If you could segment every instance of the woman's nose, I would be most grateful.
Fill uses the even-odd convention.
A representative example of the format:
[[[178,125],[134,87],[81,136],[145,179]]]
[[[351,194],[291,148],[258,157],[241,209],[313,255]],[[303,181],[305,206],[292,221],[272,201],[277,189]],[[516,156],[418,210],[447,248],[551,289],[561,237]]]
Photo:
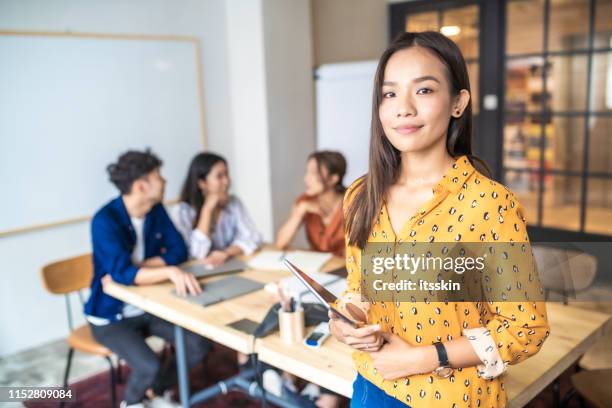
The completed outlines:
[[[410,97],[407,97],[400,99],[397,106],[396,117],[399,118],[403,117],[414,116],[416,112],[414,106]]]

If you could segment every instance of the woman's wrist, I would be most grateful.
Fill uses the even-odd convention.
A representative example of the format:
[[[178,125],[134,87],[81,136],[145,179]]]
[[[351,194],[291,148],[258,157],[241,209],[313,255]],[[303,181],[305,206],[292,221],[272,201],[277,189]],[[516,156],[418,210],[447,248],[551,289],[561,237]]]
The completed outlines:
[[[216,203],[215,205],[210,205],[206,203],[202,206],[201,217],[204,216],[211,217],[213,212],[216,207]]]
[[[421,374],[426,373],[430,373],[440,366],[439,365],[438,355],[436,349],[434,345],[428,345],[419,347],[419,354],[420,360],[417,365],[419,368]]]

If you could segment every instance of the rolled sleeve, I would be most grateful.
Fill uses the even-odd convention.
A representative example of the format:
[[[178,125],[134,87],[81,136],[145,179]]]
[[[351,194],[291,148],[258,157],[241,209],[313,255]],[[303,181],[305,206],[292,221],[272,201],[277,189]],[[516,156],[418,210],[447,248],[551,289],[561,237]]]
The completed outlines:
[[[186,203],[182,202],[173,206],[169,212],[170,217],[176,228],[183,238],[187,246],[189,257],[195,259],[202,259],[207,256],[211,249],[212,243],[211,239],[201,231],[193,227],[194,219],[197,213]]]
[[[480,328],[464,329],[463,334],[468,340],[482,363],[477,366],[478,374],[485,379],[492,379],[502,374],[506,369],[507,363],[503,362],[493,339],[488,329],[484,327],[478,327]]]
[[[504,364],[515,364],[537,353],[550,333],[545,302],[536,264],[531,250],[522,208],[513,195],[509,194],[508,205],[500,210],[500,218],[496,225],[491,225],[490,228],[497,227],[499,232],[499,242],[508,242],[507,253],[498,250],[492,258],[494,264],[485,277],[488,286],[486,292],[494,295],[483,303],[481,316],[500,355]],[[507,289],[513,288],[513,293]]]
[[[195,229],[190,232],[188,240],[189,244],[189,253],[191,258],[197,259],[201,259],[205,258],[210,251],[212,245],[212,241],[208,236],[198,229]]]

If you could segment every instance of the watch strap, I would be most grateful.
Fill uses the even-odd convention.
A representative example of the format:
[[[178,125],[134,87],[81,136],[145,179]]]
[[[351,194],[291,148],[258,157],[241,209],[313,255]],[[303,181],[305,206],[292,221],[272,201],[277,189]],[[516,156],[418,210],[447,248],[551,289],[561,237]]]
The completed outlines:
[[[443,343],[439,342],[435,342],[434,345],[436,349],[438,357],[439,365],[441,367],[449,367],[450,365],[446,349],[443,344]]]

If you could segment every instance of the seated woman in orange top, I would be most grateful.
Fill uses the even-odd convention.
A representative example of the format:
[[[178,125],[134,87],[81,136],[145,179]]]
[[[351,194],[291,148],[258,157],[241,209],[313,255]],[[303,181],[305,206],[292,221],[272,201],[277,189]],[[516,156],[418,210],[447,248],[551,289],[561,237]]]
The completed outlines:
[[[276,247],[283,249],[289,246],[301,225],[305,227],[307,238],[313,251],[330,252],[340,257],[344,257],[344,227],[342,205],[344,191],[343,180],[346,170],[346,160],[341,153],[333,151],[319,151],[311,154],[308,159],[304,178],[305,192],[296,200],[288,219],[279,230],[276,239]]]

